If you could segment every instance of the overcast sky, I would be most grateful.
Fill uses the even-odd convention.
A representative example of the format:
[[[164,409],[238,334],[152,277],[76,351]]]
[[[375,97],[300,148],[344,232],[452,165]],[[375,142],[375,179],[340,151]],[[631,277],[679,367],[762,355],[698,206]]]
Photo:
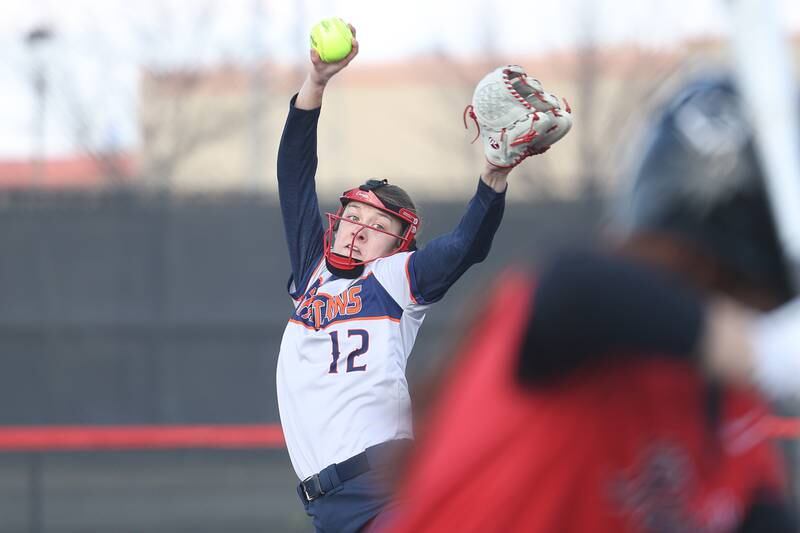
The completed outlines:
[[[0,0],[0,87],[1,92],[0,153],[1,159],[29,157],[33,148],[36,110],[30,75],[37,56],[45,62],[52,91],[46,109],[46,154],[61,155],[75,151],[76,115],[91,117],[85,129],[98,142],[126,147],[136,144],[135,109],[137,76],[141,65],[168,67],[192,64],[213,64],[225,60],[246,63],[263,57],[287,62],[306,58],[308,29],[317,19],[338,14],[358,27],[362,63],[396,59],[438,49],[453,55],[470,56],[486,46],[485,34],[489,23],[497,52],[540,52],[573,46],[585,36],[586,20],[593,20],[597,39],[604,43],[638,42],[650,46],[668,46],[689,36],[726,34],[729,21],[722,0],[549,0],[407,0],[393,3],[369,0]],[[23,39],[30,29],[44,24],[53,29],[54,37],[35,54]],[[784,18],[792,31],[800,31],[800,1],[778,0]]]

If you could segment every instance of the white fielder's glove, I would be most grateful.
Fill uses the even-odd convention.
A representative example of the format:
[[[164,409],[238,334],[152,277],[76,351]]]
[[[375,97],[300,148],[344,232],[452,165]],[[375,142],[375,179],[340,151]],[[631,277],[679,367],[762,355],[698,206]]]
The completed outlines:
[[[464,125],[468,114],[478,125],[478,134],[473,142],[480,136],[483,142],[486,159],[493,165],[500,168],[510,168],[516,166],[526,158],[544,152],[570,130],[572,123],[571,110],[565,99],[562,104],[557,97],[545,91],[539,81],[527,76],[522,67],[517,65],[505,65],[494,70],[485,76],[476,87],[471,104],[464,111]]]
[[[766,314],[756,320],[753,330],[752,340],[755,358],[755,382],[766,395],[776,399],[800,399],[800,299],[796,299],[774,311]]]

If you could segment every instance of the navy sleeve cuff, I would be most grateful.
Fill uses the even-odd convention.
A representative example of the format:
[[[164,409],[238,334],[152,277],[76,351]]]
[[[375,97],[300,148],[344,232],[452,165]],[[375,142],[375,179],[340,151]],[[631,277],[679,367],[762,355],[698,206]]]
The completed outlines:
[[[289,111],[289,117],[301,117],[305,116],[311,119],[315,119],[319,117],[321,111],[321,107],[309,110],[300,109],[295,106],[296,100],[299,93],[295,93],[290,100]]]
[[[488,205],[497,202],[504,202],[508,187],[502,192],[498,192],[488,185],[484,181],[480,176],[476,193],[476,197],[485,201]]]

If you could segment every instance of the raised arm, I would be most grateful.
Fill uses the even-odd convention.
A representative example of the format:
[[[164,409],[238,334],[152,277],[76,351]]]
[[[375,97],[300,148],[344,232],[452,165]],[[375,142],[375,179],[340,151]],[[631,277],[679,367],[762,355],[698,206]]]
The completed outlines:
[[[358,42],[355,37],[357,32],[352,25],[349,25],[353,38],[351,51],[345,58],[338,62],[332,63],[326,63],[322,61],[317,51],[312,48],[310,51],[311,68],[298,94],[295,105],[298,109],[305,110],[312,110],[321,107],[325,87],[332,77],[346,67],[354,58],[358,53]]]
[[[492,241],[502,219],[505,205],[505,194],[507,186],[507,177],[511,169],[499,169],[487,163],[478,185],[477,191],[468,204],[465,214],[452,232],[437,237],[411,256],[408,267],[412,292],[417,303],[424,304],[432,303],[442,298],[447,291],[466,271],[469,267],[484,260],[489,253]]]
[[[486,162],[476,194],[469,203],[465,214],[454,231],[432,241],[424,248],[411,256],[408,266],[412,294],[418,303],[431,303],[440,299],[454,282],[472,265],[485,259],[490,249],[493,238],[502,218],[505,202],[506,181],[511,170],[527,158],[543,153],[569,132],[572,123],[570,107],[564,102],[563,108],[557,97],[546,92],[539,81],[529,76],[519,65],[505,65],[492,70],[476,86],[471,105],[467,106],[464,114],[474,120],[483,145]]]
[[[310,51],[311,66],[308,74],[297,95],[291,100],[289,112],[280,142],[277,165],[279,197],[292,269],[292,275],[289,285],[290,294],[295,298],[301,294],[311,274],[322,256],[324,227],[319,208],[315,187],[315,175],[317,167],[317,127],[323,95],[327,84],[333,76],[347,66],[358,52],[358,44],[354,38],[352,52],[344,59],[335,63],[323,63],[315,50]],[[355,30],[351,25],[351,30],[355,36]]]

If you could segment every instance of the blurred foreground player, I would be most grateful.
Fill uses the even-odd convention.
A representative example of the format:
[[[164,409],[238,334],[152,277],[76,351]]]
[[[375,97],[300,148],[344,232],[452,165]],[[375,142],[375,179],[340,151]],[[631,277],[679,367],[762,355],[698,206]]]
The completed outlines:
[[[728,81],[716,79],[693,83],[670,102],[649,127],[649,135],[623,198],[627,206],[620,219],[628,234],[604,251],[573,252],[556,257],[537,277],[510,272],[497,284],[426,418],[391,522],[386,521],[380,531],[424,533],[438,531],[481,532],[794,532],[798,530],[786,490],[786,470],[766,431],[767,408],[760,394],[786,397],[800,392],[800,305],[793,298],[746,124],[740,116],[736,94]]]

